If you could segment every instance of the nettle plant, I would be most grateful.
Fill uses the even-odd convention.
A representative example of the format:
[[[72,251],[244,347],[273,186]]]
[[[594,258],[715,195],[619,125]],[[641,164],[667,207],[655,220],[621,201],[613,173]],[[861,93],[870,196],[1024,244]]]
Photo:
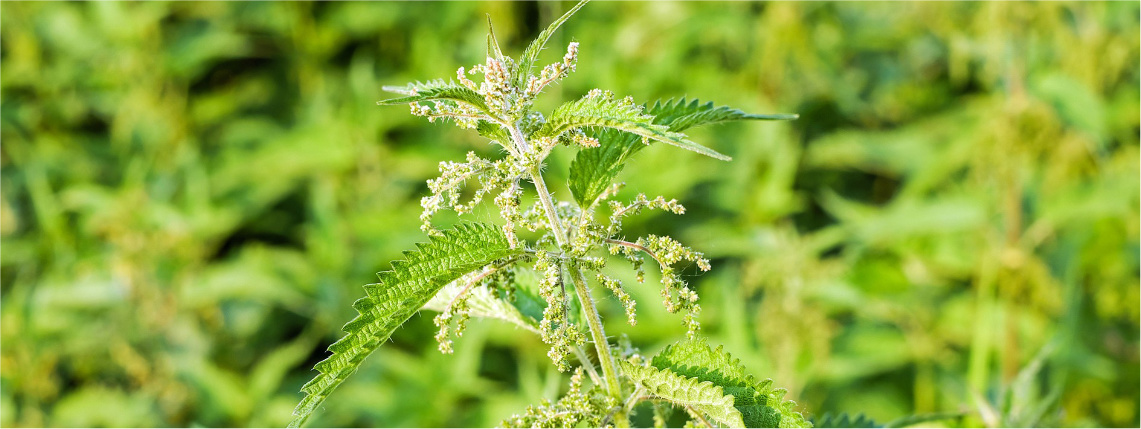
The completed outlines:
[[[689,140],[683,131],[698,126],[736,120],[790,120],[797,115],[757,115],[698,101],[670,100],[643,106],[598,88],[555,109],[549,116],[530,110],[536,97],[576,69],[578,43],[570,43],[561,61],[534,72],[536,59],[553,32],[586,2],[579,3],[538,35],[517,60],[502,54],[489,21],[486,63],[458,69],[455,80],[438,80],[385,89],[405,96],[378,102],[383,105],[410,104],[412,114],[434,120],[449,119],[462,128],[473,129],[506,152],[502,159],[484,159],[471,152],[462,162],[441,162],[440,177],[427,181],[432,194],[423,198],[422,228],[430,238],[379,275],[381,282],[365,286],[366,295],[352,305],[361,313],[343,328],[348,334],[328,348],[332,355],[314,367],[320,373],[301,389],[307,394],[296,408],[291,426],[297,427],[402,324],[421,308],[437,311],[439,351],[449,353],[471,317],[497,318],[539,335],[550,348],[548,356],[561,371],[572,373],[569,391],[554,403],[546,400],[502,422],[505,427],[629,426],[634,406],[650,401],[656,426],[665,426],[673,412],[683,412],[689,423],[696,426],[811,427],[771,380],[759,381],[748,374],[738,361],[699,337],[698,296],[679,275],[680,267],[691,264],[706,272],[711,266],[704,256],[670,237],[650,235],[632,240],[622,237],[623,219],[645,210],[662,210],[681,215],[686,209],[675,200],[638,194],[630,201],[614,200],[623,183],[614,182],[627,160],[647,146],[657,141],[725,161],[731,158]],[[687,337],[649,358],[623,340],[610,344],[596,305],[595,288],[611,293],[624,305],[627,323],[636,324],[635,302],[620,281],[608,273],[613,254],[627,260],[641,284],[647,256],[659,267],[662,303],[669,312],[681,313]],[[580,150],[570,167],[568,184],[574,201],[556,201],[542,175],[545,159],[559,145]],[[465,215],[489,198],[498,210],[502,224],[462,223],[448,229],[438,229],[431,220],[442,209]],[[483,82],[474,82],[469,76],[482,76]]]

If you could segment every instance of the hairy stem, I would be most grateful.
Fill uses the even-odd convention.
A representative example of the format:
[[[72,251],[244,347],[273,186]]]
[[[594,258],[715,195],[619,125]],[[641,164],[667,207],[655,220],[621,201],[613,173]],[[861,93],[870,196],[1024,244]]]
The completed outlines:
[[[621,392],[615,363],[610,353],[609,344],[602,325],[600,316],[596,308],[584,275],[579,267],[570,267],[572,281],[575,285],[575,289],[583,308],[592,336],[607,385],[607,389],[611,396],[621,399]],[[618,421],[625,421],[621,417]]]
[[[591,379],[591,381],[597,385],[603,385],[603,381],[599,376],[593,364],[589,359],[584,349],[578,345],[574,345],[572,351],[582,364]]]
[[[570,271],[570,275],[587,321],[606,383],[608,394],[617,399],[621,400],[621,389],[618,379],[618,374],[614,360],[610,353],[609,344],[597,309],[584,275],[579,267],[568,264],[566,268]],[[538,166],[532,166],[529,172],[536,189],[539,198],[545,210],[551,229],[554,233],[558,246],[563,248],[569,245],[566,232],[557,216],[551,195],[544,181]],[[523,149],[530,149],[518,127],[511,127],[511,134],[518,148]],[[625,421],[624,415],[617,420]]]

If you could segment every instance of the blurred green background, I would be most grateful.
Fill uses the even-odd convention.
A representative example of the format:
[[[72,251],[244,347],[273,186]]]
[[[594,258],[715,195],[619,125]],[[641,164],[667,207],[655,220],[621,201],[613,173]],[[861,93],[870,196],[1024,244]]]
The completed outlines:
[[[582,43],[578,71],[538,103],[545,110],[597,87],[646,101],[685,95],[760,113],[799,112],[797,122],[735,124],[693,131],[694,139],[736,158],[728,164],[660,145],[642,152],[621,176],[633,191],[677,198],[690,209],[686,215],[646,214],[627,222],[629,234],[668,233],[712,257],[714,271],[690,280],[702,295],[704,333],[743,361],[754,374],[787,388],[806,413],[861,412],[882,421],[915,413],[964,410],[972,416],[939,424],[1021,426],[1139,426],[1139,40],[1139,3],[909,3],[601,2],[588,5],[556,34],[543,59],[553,63],[572,39]],[[311,369],[353,314],[350,305],[388,264],[419,240],[418,203],[440,160],[460,160],[468,150],[494,154],[476,134],[412,117],[404,107],[377,107],[381,86],[454,75],[456,68],[483,62],[486,13],[512,56],[571,3],[394,3],[4,2],[0,8],[0,178],[0,345],[0,422],[4,426],[283,426]],[[451,357],[436,353],[430,314],[411,319],[316,414],[313,426],[488,426],[566,388],[565,376],[554,371],[539,340],[494,321],[473,322]],[[648,353],[682,336],[681,317],[664,313],[652,281],[632,289],[642,322],[629,328],[613,298],[604,309],[610,334],[625,333]],[[548,182],[566,199],[565,169],[574,154],[567,148],[553,157]]]

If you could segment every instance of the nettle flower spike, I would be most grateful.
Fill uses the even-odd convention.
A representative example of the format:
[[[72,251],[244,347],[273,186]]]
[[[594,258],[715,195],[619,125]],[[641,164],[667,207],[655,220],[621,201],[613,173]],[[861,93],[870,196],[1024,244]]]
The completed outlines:
[[[570,72],[575,71],[578,57],[578,42],[571,42],[568,46],[567,51],[561,63],[557,63],[551,64],[543,68],[539,76],[531,76],[528,81],[525,92],[528,97],[532,98],[538,95],[545,87],[562,79],[568,76]]]

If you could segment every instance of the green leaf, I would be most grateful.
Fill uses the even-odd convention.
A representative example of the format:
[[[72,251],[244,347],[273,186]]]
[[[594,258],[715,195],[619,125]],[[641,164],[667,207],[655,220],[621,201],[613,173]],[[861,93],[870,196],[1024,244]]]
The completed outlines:
[[[382,90],[404,95],[414,95],[421,91],[456,86],[456,82],[442,79],[435,79],[425,82],[417,81],[402,86],[388,85],[383,86]]]
[[[654,123],[654,116],[643,113],[641,106],[615,99],[608,94],[600,96],[586,96],[578,100],[566,103],[556,108],[551,117],[532,137],[557,137],[570,129],[593,127],[608,128],[636,135],[651,140],[659,141],[715,158],[728,161],[732,158],[689,140],[683,134],[670,131],[668,126]]]
[[[428,84],[413,84],[403,87],[385,87],[386,91],[408,94],[404,97],[378,101],[377,105],[392,105],[416,102],[445,100],[465,103],[473,106],[490,115],[488,107],[483,97],[477,92],[465,87],[453,83],[445,84],[439,84],[440,81],[434,81]]]
[[[511,249],[506,238],[497,226],[471,223],[459,225],[453,229],[444,231],[441,237],[431,237],[428,243],[417,244],[417,250],[405,252],[405,260],[392,262],[392,270],[378,273],[381,282],[365,286],[366,295],[353,304],[360,314],[342,329],[348,334],[328,348],[333,354],[315,366],[320,373],[300,389],[307,394],[294,411],[295,418],[289,427],[299,427],[339,384],[354,372],[367,357],[389,338],[393,331],[407,320],[446,285],[463,275],[483,267],[497,260],[520,253],[518,249]]]
[[[537,334],[541,334],[538,328],[538,319],[523,314],[516,306],[494,294],[487,287],[475,287],[467,292],[468,296],[467,301],[470,311],[470,315],[476,317],[498,319]],[[452,282],[445,287],[422,308],[439,312],[444,312],[452,302],[456,299],[466,286],[466,284]]]
[[[619,132],[613,129],[605,129],[590,135],[599,141],[600,145],[596,148],[580,150],[573,161],[570,167],[568,186],[577,203],[582,207],[592,206],[598,198],[619,174],[627,161],[631,156],[647,146],[641,142],[641,137],[633,134]]]
[[[725,106],[715,107],[712,102],[701,103],[696,99],[687,103],[685,97],[677,100],[658,101],[647,112],[655,117],[655,123],[667,125],[671,131],[679,132],[692,127],[717,123],[742,120],[791,120],[799,118],[797,114],[752,114],[736,109]]]
[[[633,383],[646,389],[650,394],[681,407],[686,407],[706,415],[721,424],[732,427],[745,427],[745,423],[740,412],[734,406],[734,397],[723,392],[722,388],[710,382],[683,376],[666,369],[634,365],[624,361],[619,361],[622,371]]]
[[[918,424],[944,420],[960,419],[968,414],[964,412],[937,412],[932,413],[904,416],[886,423],[883,427],[890,428],[903,428],[912,426]],[[951,424],[950,427],[963,426],[960,424]]]
[[[489,13],[487,16],[488,33],[487,38],[487,56],[498,60],[502,60],[503,54],[501,50],[497,39],[495,35],[490,15]]]
[[[525,86],[528,77],[531,69],[537,59],[539,54],[547,42],[556,30],[583,6],[590,0],[582,0],[559,18],[553,22],[545,29],[526,47],[519,60],[515,74],[517,80],[516,85],[521,88]]]
[[[772,387],[772,380],[757,381],[747,373],[738,360],[733,358],[720,347],[713,349],[703,340],[686,340],[669,346],[651,360],[654,367],[705,382],[709,382],[721,388],[727,394],[735,398],[734,405],[742,416],[747,427],[778,427],[783,428],[812,426],[799,412],[794,411],[795,403],[782,399],[787,390]]]
[[[884,427],[861,413],[853,418],[846,413],[833,414],[829,413],[825,413],[817,419],[813,419],[814,427],[819,428],[879,428]]]
[[[592,205],[601,193],[608,187],[621,171],[628,159],[645,146],[641,141],[641,136],[610,129],[606,129],[591,135],[600,141],[600,148],[581,150],[576,157],[571,166],[569,186],[577,202],[584,207]],[[762,115],[751,114],[723,106],[715,108],[711,101],[700,105],[698,99],[688,102],[683,98],[678,100],[658,101],[643,113],[654,117],[651,123],[667,127],[669,132],[677,133],[692,127],[722,122],[741,120],[780,120],[795,119],[798,115],[790,114]]]
[[[490,140],[495,141],[504,146],[512,144],[508,132],[499,125],[491,122],[480,120],[477,124],[477,132],[482,136]]]

